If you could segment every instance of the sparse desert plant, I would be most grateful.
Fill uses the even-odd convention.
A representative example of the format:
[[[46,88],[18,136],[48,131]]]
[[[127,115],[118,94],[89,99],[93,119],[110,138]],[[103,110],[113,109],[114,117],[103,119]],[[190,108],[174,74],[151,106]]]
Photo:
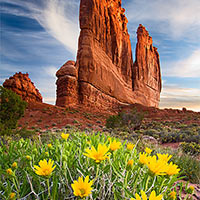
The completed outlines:
[[[139,129],[142,123],[142,121],[144,118],[144,114],[143,112],[139,112],[135,109],[131,110],[133,111],[125,112],[119,112],[118,115],[113,115],[109,117],[106,121],[106,127],[109,128],[126,128],[126,127],[130,130],[135,130]]]
[[[172,157],[173,162],[177,164],[182,170],[182,175],[186,177],[184,179],[188,181],[189,180],[190,182],[200,184],[200,161],[196,159],[195,158],[195,157],[185,154],[174,154],[173,159]]]
[[[13,129],[17,127],[17,123],[18,121],[24,114],[25,109],[27,105],[27,103],[21,99],[22,98],[12,91],[0,86],[0,125],[1,123],[0,129],[1,133],[3,130],[9,129]]]
[[[182,150],[186,153],[193,155],[199,155],[200,153],[200,144],[198,144],[194,142],[189,142],[191,143],[186,142],[182,142],[180,146]]]

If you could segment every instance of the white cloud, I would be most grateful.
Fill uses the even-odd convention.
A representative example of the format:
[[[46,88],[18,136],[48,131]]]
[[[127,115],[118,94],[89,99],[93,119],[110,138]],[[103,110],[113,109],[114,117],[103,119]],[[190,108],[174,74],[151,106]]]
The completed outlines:
[[[190,109],[196,111],[200,111],[200,89],[194,88],[181,88],[176,85],[165,85],[163,88],[161,95],[160,109],[161,108],[173,108],[180,109],[184,107],[185,107],[188,109]]]
[[[170,63],[170,62],[166,64],[165,68],[163,68],[163,75],[168,76],[185,77],[200,77],[200,49],[196,49],[198,50],[193,51],[191,55],[187,58],[183,59],[179,61],[173,62]]]
[[[200,33],[200,1],[198,0],[159,0],[133,0],[129,3],[124,5],[127,9],[127,13],[129,21],[137,22],[141,23],[145,22],[151,26],[154,24],[155,31],[161,33],[165,33],[175,39],[182,37],[193,37],[194,34],[198,37]]]
[[[36,20],[45,28],[47,32],[48,32],[65,46],[67,50],[70,50],[75,56],[78,46],[78,34],[79,36],[78,19],[76,15],[75,20],[70,19],[66,16],[65,12],[70,9],[69,5],[64,1],[52,0],[48,0],[46,5],[43,11],[38,13],[34,15]]]
[[[3,2],[12,4],[20,7],[16,7],[11,9],[6,7],[1,7],[1,12],[10,14],[18,16],[28,17],[37,20],[44,29],[57,40],[62,44],[63,44],[65,48],[75,56],[78,46],[79,27],[78,22],[78,15],[79,5],[77,0],[65,1],[67,0],[44,0],[40,2],[35,1],[31,1],[15,0],[13,3],[13,0],[3,0]],[[24,8],[25,10],[21,9]]]
[[[45,74],[46,74],[51,77],[54,77],[55,79],[55,75],[58,70],[59,69],[54,66],[47,66],[49,67],[44,67],[43,69]]]

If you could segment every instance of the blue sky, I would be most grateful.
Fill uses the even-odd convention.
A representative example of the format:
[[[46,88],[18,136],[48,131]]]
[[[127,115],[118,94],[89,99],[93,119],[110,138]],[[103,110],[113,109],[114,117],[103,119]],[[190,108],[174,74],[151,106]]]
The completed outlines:
[[[20,71],[29,73],[32,80],[40,91],[44,98],[44,102],[54,104],[56,93],[55,80],[56,82],[55,72],[68,60],[75,60],[78,45],[79,27],[78,21],[79,15],[79,0],[0,0],[1,21],[0,58],[0,85],[7,78],[16,72]],[[154,44],[158,49],[160,55],[163,85],[160,107],[164,107],[179,108],[186,107],[200,112],[200,11],[200,0],[194,0],[122,0],[123,7],[125,7],[127,17],[129,21],[128,26],[134,57],[136,42],[136,31],[139,24],[143,24],[147,29],[153,38]]]

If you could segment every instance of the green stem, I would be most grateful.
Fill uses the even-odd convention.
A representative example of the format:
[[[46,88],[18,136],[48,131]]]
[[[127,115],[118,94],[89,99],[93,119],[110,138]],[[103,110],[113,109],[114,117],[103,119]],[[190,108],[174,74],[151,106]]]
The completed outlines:
[[[15,186],[17,193],[18,198],[20,199],[19,190],[18,186],[17,185],[17,181],[15,176],[13,179],[13,182]]]
[[[48,198],[49,198],[51,194],[50,193],[50,192],[49,179],[47,179],[47,183],[48,191]]]
[[[138,169],[136,177],[134,181],[133,192],[134,194],[135,188],[135,183],[137,183],[137,180],[140,174],[140,172],[142,169],[142,167],[138,167],[140,168]]]
[[[188,193],[184,199],[185,200],[187,200],[189,195]]]
[[[147,190],[150,177],[149,175],[148,175],[145,186],[145,193],[146,191]]]
[[[160,193],[164,183],[166,179],[164,177],[163,180],[160,186],[159,193]]]
[[[153,188],[156,180],[156,176],[155,175],[153,182],[151,186],[148,190],[147,193]]]
[[[129,172],[128,170],[125,178],[124,186],[126,189],[127,185],[127,180],[129,173]]]
[[[94,180],[94,182],[97,180],[99,172],[99,163],[97,166],[96,176]]]
[[[128,180],[129,171],[127,171],[126,176],[124,180],[124,188],[126,189],[128,184],[127,181],[128,183],[127,178]],[[124,192],[126,193],[128,192]],[[129,194],[127,194],[127,195],[128,195]]]

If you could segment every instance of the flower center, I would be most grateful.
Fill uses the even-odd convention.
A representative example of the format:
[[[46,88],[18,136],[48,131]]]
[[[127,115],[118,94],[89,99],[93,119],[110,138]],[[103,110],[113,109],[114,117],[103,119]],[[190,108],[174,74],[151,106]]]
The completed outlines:
[[[83,188],[80,189],[81,196],[83,196],[85,193],[85,189]]]
[[[103,156],[102,155],[101,153],[97,153],[95,156],[96,160],[101,160]]]
[[[50,174],[49,172],[49,168],[48,170],[47,168],[43,170],[44,175],[46,176]]]

